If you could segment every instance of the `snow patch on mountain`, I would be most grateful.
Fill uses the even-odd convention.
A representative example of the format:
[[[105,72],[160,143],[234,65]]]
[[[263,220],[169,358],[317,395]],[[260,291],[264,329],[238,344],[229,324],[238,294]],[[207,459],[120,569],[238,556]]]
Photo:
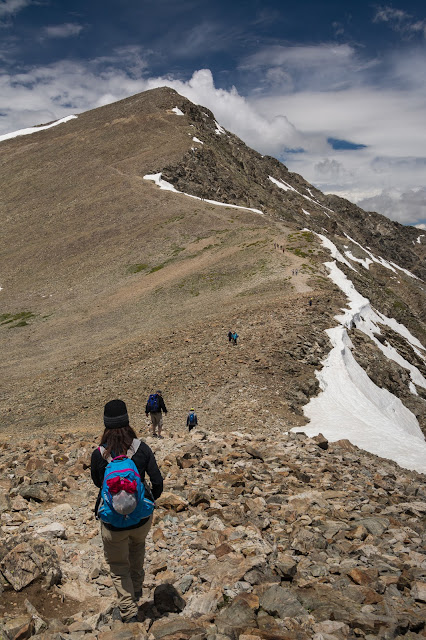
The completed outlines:
[[[314,204],[324,209],[334,213],[332,210],[318,202],[314,199],[306,195],[299,192],[293,187],[284,181],[275,179],[271,176],[269,176],[270,181],[281,189],[285,191],[289,191],[289,190],[293,191],[299,195],[303,197]],[[330,218],[330,216],[324,211],[325,215]],[[311,193],[309,190],[308,188],[309,193]],[[304,211],[303,209],[304,213],[307,213]]]
[[[184,114],[177,106],[171,109],[172,112],[179,116],[183,116]]]
[[[353,255],[351,251],[347,250],[343,253],[351,260],[360,263],[364,268],[369,269],[369,265],[373,263],[373,260],[372,260],[368,258],[362,259],[364,258],[358,258]]]
[[[348,251],[344,252],[351,259],[361,263],[368,271],[370,264],[375,262],[388,269],[396,273],[397,273],[396,269],[400,270],[410,277],[418,279],[415,275],[406,269],[397,265],[397,264],[393,262],[389,262],[380,256],[378,258],[372,254],[370,250],[364,247],[359,243],[345,233],[345,236],[354,244],[361,248],[370,258],[364,260],[350,256]]]
[[[297,192],[292,186],[283,181],[278,180],[274,178],[271,176],[269,176],[270,181],[272,182],[281,189],[285,191],[289,191],[289,190]]]
[[[215,121],[215,127],[216,125],[215,133],[218,135],[226,134],[226,132],[222,126]]]
[[[186,196],[194,199],[201,200],[205,202],[210,204],[249,211],[262,215],[265,215],[262,211],[257,209],[220,202],[201,198],[197,196],[178,191],[172,184],[162,179],[162,173],[158,173],[156,174],[151,174],[143,176],[144,179],[154,181],[157,186],[164,190],[172,191],[176,193],[180,193]]]
[[[333,258],[344,264],[356,272],[356,270],[346,259],[332,242],[325,236],[320,234],[316,234],[321,240],[324,247],[326,247],[330,252]]]
[[[0,142],[16,137],[31,134],[54,127],[67,122],[78,117],[75,115],[71,115],[63,118],[50,124],[42,126],[28,128],[19,130],[5,134],[0,136]]]

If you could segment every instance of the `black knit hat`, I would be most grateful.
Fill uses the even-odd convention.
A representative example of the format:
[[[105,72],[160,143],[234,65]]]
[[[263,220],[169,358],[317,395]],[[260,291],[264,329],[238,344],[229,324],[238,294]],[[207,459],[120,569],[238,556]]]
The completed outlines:
[[[104,410],[104,422],[105,428],[117,429],[118,428],[124,427],[129,425],[129,419],[126,404],[121,400],[117,399],[109,402],[105,405]]]

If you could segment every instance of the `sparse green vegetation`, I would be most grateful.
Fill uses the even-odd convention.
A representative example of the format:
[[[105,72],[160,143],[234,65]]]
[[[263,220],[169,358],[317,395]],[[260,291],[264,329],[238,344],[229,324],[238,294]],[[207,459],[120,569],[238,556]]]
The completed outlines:
[[[394,309],[399,310],[404,310],[404,311],[408,309],[408,306],[404,303],[398,300],[393,301],[393,305]]]
[[[28,311],[24,311],[16,314],[4,313],[6,314],[0,314],[0,324],[5,325],[11,325],[10,328],[16,328],[26,326],[29,324],[29,320],[35,319],[35,313]]]
[[[163,223],[163,225],[167,225],[178,221],[183,219],[186,216],[183,214],[179,215],[177,215],[173,217],[170,218]]]
[[[299,248],[289,248],[287,249],[296,255],[296,256],[300,257],[305,258],[309,257],[307,253],[303,251]]]
[[[245,248],[246,248],[254,246],[261,246],[267,244],[269,244],[269,239],[262,239],[264,240],[259,240],[251,243],[242,245],[244,249]]]
[[[143,263],[139,263],[137,264],[133,264],[128,266],[127,271],[132,274],[138,273],[148,268],[148,264]]]
[[[304,263],[301,265],[301,269],[306,270],[304,271],[309,271],[313,273],[314,273],[317,271],[316,268],[308,264]]]
[[[166,262],[165,262],[151,268],[148,273],[150,274],[160,270],[166,265]]]
[[[191,257],[195,257],[199,255],[204,252],[219,246],[221,245],[214,244],[210,244],[208,245],[207,245],[191,256]]]

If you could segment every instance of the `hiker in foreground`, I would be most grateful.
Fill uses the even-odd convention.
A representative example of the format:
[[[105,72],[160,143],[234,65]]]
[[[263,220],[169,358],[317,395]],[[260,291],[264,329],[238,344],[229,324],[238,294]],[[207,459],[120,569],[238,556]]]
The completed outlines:
[[[95,508],[96,517],[101,520],[101,534],[106,562],[109,566],[112,579],[118,595],[120,612],[123,622],[137,622],[138,602],[142,594],[144,575],[145,540],[151,526],[155,499],[159,498],[163,489],[163,479],[153,453],[147,444],[137,439],[136,433],[130,425],[125,403],[120,400],[112,400],[104,406],[104,432],[100,440],[100,445],[91,454],[91,476],[94,483],[100,490]],[[151,482],[152,492],[144,482],[146,472]]]
[[[197,415],[194,408],[191,408],[187,417],[186,425],[187,425],[189,432],[198,424],[198,420]]]
[[[155,394],[151,394],[148,399],[145,411],[147,417],[149,413],[150,414],[152,429],[152,433],[153,437],[157,437],[162,438],[161,434],[163,425],[162,412],[167,415],[167,409],[163,399],[161,391],[157,390]]]

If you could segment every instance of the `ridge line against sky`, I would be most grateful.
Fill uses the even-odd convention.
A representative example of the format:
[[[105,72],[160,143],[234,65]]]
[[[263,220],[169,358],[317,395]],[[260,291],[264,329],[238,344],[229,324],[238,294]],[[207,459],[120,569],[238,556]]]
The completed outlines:
[[[211,108],[220,123],[262,153],[273,155],[325,192],[344,196],[368,210],[373,210],[406,224],[426,225],[426,10],[420,0],[407,0],[396,5],[347,0],[344,6],[336,0],[302,0],[297,4],[273,0],[237,2],[186,0],[174,4],[171,0],[114,0],[110,2],[74,0],[71,6],[59,0],[0,0],[0,134],[44,123],[94,108],[154,87],[169,85],[194,102]]]

